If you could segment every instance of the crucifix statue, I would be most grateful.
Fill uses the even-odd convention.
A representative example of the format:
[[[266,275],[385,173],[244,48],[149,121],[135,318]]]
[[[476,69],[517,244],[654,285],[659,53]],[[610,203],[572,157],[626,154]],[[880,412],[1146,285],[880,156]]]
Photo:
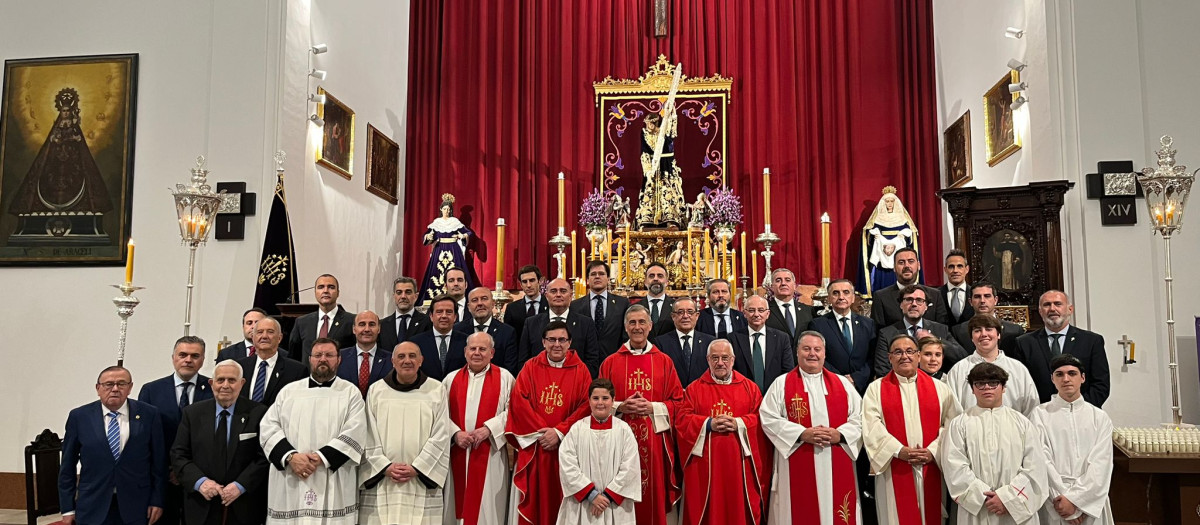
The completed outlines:
[[[660,38],[668,36],[668,0],[653,0],[654,16],[654,36]]]

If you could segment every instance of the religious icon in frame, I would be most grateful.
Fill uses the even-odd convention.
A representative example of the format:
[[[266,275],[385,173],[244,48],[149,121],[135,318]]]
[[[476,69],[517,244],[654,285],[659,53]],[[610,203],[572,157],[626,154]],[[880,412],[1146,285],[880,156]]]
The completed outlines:
[[[1011,107],[1017,96],[1010,93],[1007,86],[1012,83],[1019,83],[1019,71],[1011,70],[986,92],[983,97],[987,162],[989,166],[994,166],[1021,148],[1021,141],[1013,120],[1013,111]]]
[[[6,60],[4,66],[3,96],[0,105],[0,265],[116,266],[124,264],[131,223],[138,68],[138,54],[103,55]]]
[[[325,103],[318,105],[318,117],[325,121],[322,130],[322,144],[317,153],[317,163],[331,169],[348,180],[352,178],[355,115],[353,111],[339,100],[331,95],[322,87],[318,87],[318,94],[324,94],[326,98]]]
[[[971,144],[970,125],[970,111],[968,110],[944,131],[945,187],[952,188],[961,186],[972,180]]]
[[[380,197],[394,205],[398,203],[399,147],[397,143],[368,122],[366,190]]]

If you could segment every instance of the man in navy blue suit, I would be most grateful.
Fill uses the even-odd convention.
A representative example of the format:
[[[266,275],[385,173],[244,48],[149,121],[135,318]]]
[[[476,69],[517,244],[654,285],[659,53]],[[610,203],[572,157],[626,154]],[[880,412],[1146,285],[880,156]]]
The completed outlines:
[[[826,340],[825,368],[849,379],[860,394],[864,393],[871,380],[875,343],[876,331],[874,323],[870,318],[856,314],[851,310],[856,296],[852,282],[847,279],[840,279],[829,283],[828,292],[832,311],[816,318],[811,321],[808,329],[820,333]]]
[[[731,293],[730,284],[727,280],[718,278],[710,281],[706,286],[707,300],[707,307],[700,312],[696,327],[697,331],[708,334],[720,339],[728,339],[730,333],[748,333],[747,323],[743,313],[734,309],[730,308]]]
[[[521,342],[525,321],[529,318],[535,317],[548,309],[548,300],[542,289],[546,282],[540,269],[535,265],[526,265],[517,270],[517,277],[524,295],[523,299],[509,304],[503,315],[503,322],[513,328],[515,332],[515,339]],[[517,371],[510,369],[515,375]],[[539,339],[541,334],[536,334]]]
[[[337,370],[337,376],[356,385],[365,399],[370,385],[386,376],[393,368],[391,362],[391,351],[379,347],[377,343],[380,335],[380,323],[378,315],[368,310],[357,314],[354,319],[353,332],[356,339],[356,346],[340,349],[340,364]]]
[[[172,355],[174,374],[144,384],[136,399],[157,408],[162,426],[164,442],[167,450],[174,443],[181,418],[181,411],[192,403],[212,398],[209,378],[197,373],[204,363],[205,343],[200,337],[190,335],[179,338],[175,343]],[[182,511],[183,493],[172,472],[165,487],[163,512],[160,525],[178,525]]]
[[[685,388],[693,381],[708,372],[707,351],[713,340],[713,336],[694,330],[698,312],[695,302],[690,298],[684,297],[676,300],[672,306],[671,317],[674,322],[674,329],[660,335],[654,341],[655,346],[670,357],[675,364],[680,382]]]
[[[749,333],[745,334],[735,332],[730,335],[735,353],[734,369],[754,382],[764,394],[777,377],[794,369],[796,365],[795,348],[791,343],[792,339],[787,333],[769,326],[768,322],[772,313],[768,300],[758,295],[752,295],[746,300],[745,309]]]
[[[128,398],[132,390],[132,376],[126,368],[112,366],[99,373],[96,386],[99,400],[72,410],[66,422],[59,479],[59,500],[64,525],[73,525],[78,521],[87,525],[153,524],[161,517],[163,505],[163,490],[166,473],[166,449],[157,410],[152,406]]]
[[[465,353],[467,334],[453,329],[457,314],[457,301],[449,295],[441,295],[433,300],[430,306],[430,316],[433,326],[432,330],[415,336],[409,340],[420,348],[423,356],[421,369],[427,376],[441,381],[450,372],[466,366]]]
[[[460,321],[454,326],[454,330],[468,334],[479,332],[485,332],[492,336],[494,343],[494,355],[492,363],[497,365],[511,372],[519,370],[516,331],[509,325],[494,318],[494,312],[495,304],[491,290],[485,287],[477,287],[469,292],[467,299],[468,318]],[[457,369],[450,369],[448,373]]]
[[[227,359],[239,359],[253,355],[255,351],[253,340],[254,327],[257,322],[268,315],[264,310],[255,306],[243,313],[242,320],[242,327],[244,340],[227,346],[219,351],[215,359],[217,363]]]

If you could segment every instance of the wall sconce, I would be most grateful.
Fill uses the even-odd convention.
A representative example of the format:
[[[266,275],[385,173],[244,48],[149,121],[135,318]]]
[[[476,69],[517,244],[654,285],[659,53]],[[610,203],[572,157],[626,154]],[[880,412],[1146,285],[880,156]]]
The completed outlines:
[[[1024,31],[1021,29],[1013,27],[1008,27],[1005,31],[1005,36],[1009,38],[1018,39],[1023,37]]]
[[[1007,64],[1008,68],[1015,70],[1019,72],[1028,66],[1026,64],[1014,58],[1009,60]]]
[[[325,44],[316,44],[311,47],[310,50],[313,54],[322,54],[328,52],[328,46]]]

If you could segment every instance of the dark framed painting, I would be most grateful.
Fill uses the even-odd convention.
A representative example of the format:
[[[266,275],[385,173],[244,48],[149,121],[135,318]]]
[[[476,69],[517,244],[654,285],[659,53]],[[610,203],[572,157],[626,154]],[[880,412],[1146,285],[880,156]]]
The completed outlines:
[[[972,180],[970,120],[970,114],[969,110],[945,130],[944,134],[945,188],[952,188],[959,187]]]
[[[113,266],[124,264],[131,223],[138,67],[138,54],[123,54],[5,60],[2,98],[0,102],[0,265],[90,265]]]
[[[352,176],[354,145],[354,112],[339,100],[331,95],[320,86],[317,94],[323,94],[326,98],[325,103],[318,106],[318,117],[325,121],[322,130],[322,144],[317,153],[317,163],[329,168],[349,180]]]
[[[983,97],[987,162],[989,166],[993,166],[1001,162],[1021,148],[1020,138],[1013,121],[1013,111],[1011,107],[1017,96],[1009,92],[1008,85],[1014,83],[1019,83],[1019,72],[1015,70],[1010,70],[985,93]]]
[[[372,125],[368,123],[366,186],[367,191],[378,196],[394,205],[398,203],[398,182],[400,149],[398,144]]]

